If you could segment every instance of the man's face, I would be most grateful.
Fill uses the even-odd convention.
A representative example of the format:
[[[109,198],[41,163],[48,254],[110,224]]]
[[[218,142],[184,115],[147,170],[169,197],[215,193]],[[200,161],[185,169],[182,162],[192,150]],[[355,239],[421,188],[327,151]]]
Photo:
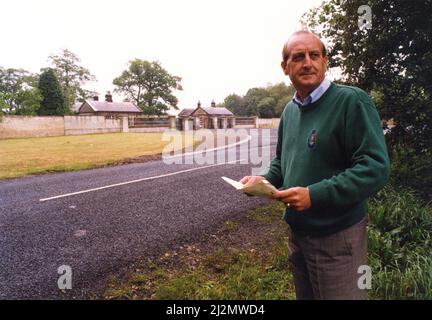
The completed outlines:
[[[302,93],[309,93],[315,89],[324,80],[328,59],[328,58],[322,54],[323,48],[321,42],[315,36],[307,34],[301,34],[295,36],[290,39],[285,50],[286,54],[289,54],[287,61],[282,61],[281,65],[285,75],[289,76],[296,90]]]

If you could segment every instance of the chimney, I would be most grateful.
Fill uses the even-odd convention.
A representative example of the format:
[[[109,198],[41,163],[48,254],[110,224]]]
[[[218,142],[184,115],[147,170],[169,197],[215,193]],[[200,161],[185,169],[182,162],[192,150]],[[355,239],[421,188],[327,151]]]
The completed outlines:
[[[197,107],[201,107],[201,102],[199,101],[198,100]]]
[[[99,101],[99,98],[96,94],[93,98],[94,101]]]
[[[113,102],[111,93],[109,92],[111,91],[107,91],[106,95],[105,96],[105,101],[108,102]]]
[[[211,104],[211,107],[216,108],[216,104],[214,100],[213,100]]]

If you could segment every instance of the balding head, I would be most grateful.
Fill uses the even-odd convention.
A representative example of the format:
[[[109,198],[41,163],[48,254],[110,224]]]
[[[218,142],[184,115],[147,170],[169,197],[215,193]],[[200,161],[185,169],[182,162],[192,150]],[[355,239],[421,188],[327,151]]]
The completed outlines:
[[[286,62],[290,56],[291,50],[294,44],[299,36],[309,36],[314,38],[318,41],[319,41],[322,47],[322,51],[321,52],[323,56],[327,56],[327,51],[326,47],[319,37],[313,33],[309,31],[305,30],[301,30],[292,34],[289,38],[285,43],[283,47],[282,54],[282,60]]]

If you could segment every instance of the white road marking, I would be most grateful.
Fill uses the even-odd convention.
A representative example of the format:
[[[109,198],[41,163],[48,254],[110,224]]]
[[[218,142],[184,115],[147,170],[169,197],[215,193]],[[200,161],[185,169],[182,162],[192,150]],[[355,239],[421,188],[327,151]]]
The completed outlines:
[[[238,142],[228,145],[226,145],[210,149],[206,149],[199,151],[195,151],[186,153],[182,153],[177,155],[163,157],[163,159],[170,159],[178,157],[188,156],[191,155],[210,152],[219,150],[233,147],[247,142],[251,140],[252,137],[249,134],[248,137]]]
[[[82,237],[86,235],[87,235],[87,231],[83,229],[84,230],[77,230],[74,232],[74,236],[77,237]]]
[[[41,202],[67,197],[80,194],[92,192],[124,185],[135,183],[143,181],[158,179],[183,173],[199,170],[212,167],[223,165],[230,164],[243,161],[245,159],[240,159],[238,160],[232,161],[220,164],[211,165],[195,168],[178,171],[171,173],[150,177],[133,180],[101,187],[89,189],[71,193],[45,198],[38,200]]]

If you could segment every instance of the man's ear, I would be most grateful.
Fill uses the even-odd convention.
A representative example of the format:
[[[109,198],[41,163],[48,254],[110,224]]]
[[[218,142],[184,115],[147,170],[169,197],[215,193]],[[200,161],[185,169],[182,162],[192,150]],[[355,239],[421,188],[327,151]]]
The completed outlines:
[[[328,65],[329,61],[328,56],[325,56],[324,59],[325,68],[326,72],[328,69]]]
[[[285,75],[289,75],[288,74],[287,66],[288,67],[287,61],[282,61],[281,63],[281,67]]]

